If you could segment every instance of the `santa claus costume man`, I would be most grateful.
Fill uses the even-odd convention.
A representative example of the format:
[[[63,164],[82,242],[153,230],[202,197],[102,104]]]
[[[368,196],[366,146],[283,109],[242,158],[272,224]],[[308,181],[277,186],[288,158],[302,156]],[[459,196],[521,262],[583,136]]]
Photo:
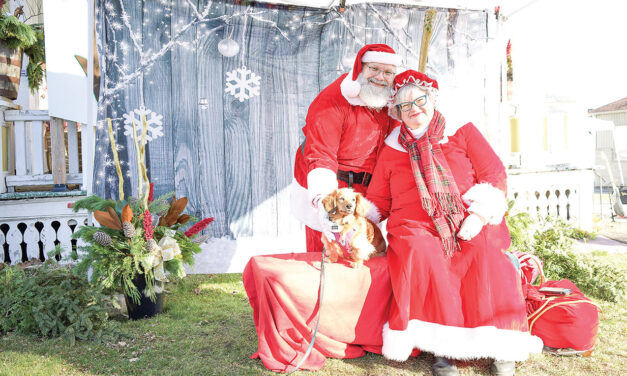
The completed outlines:
[[[499,375],[514,375],[514,362],[527,360],[529,353],[542,351],[542,340],[529,334],[525,305],[517,272],[505,253],[510,244],[510,234],[503,218],[507,208],[505,167],[473,123],[464,125],[448,138],[444,137],[445,119],[434,107],[439,83],[424,74],[410,70],[395,76],[390,115],[402,121],[402,125],[394,129],[385,140],[366,196],[378,209],[382,219],[387,218],[388,246],[388,261],[393,293],[388,322],[383,329],[383,356],[398,361],[406,360],[414,348],[435,354],[432,370],[435,375],[457,375],[458,371],[450,359],[493,358],[492,373]]]
[[[303,130],[306,139],[296,152],[294,175],[295,181],[292,185],[292,213],[307,226],[307,252],[320,252],[323,248],[320,231],[324,231],[332,238],[326,214],[319,203],[320,199],[339,187],[352,187],[356,192],[365,193],[375,165],[377,154],[390,130],[397,125],[397,121],[389,117],[386,106],[391,94],[391,89],[397,66],[401,65],[401,57],[390,47],[384,44],[369,44],[358,51],[352,71],[341,76],[322,91],[310,105]]]

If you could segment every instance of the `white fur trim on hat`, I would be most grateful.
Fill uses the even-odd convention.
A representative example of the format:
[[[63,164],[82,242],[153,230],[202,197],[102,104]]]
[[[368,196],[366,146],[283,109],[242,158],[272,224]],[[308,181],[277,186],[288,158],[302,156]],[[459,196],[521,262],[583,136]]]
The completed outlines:
[[[489,224],[496,225],[502,222],[504,215],[508,208],[507,200],[503,191],[488,183],[477,183],[462,195],[463,200],[469,206],[467,211],[475,213],[486,219]]]
[[[414,319],[409,321],[407,330],[391,330],[387,322],[383,328],[383,342],[382,353],[386,358],[398,361],[405,361],[409,356],[414,348],[440,356],[456,359],[466,359],[489,358],[505,361],[523,361],[528,359],[530,353],[541,353],[544,344],[541,339],[526,332],[513,330],[499,329],[493,326],[484,326],[473,328],[467,328],[443,325]]]
[[[347,76],[343,79],[340,85],[343,96],[350,102],[350,98],[359,98],[359,95],[361,87],[360,83],[352,80],[353,73],[353,69],[351,69]]]
[[[402,61],[402,57],[400,55],[393,53],[378,51],[370,51],[365,52],[361,61],[365,63],[372,62],[385,64],[389,64],[397,66],[401,65]]]

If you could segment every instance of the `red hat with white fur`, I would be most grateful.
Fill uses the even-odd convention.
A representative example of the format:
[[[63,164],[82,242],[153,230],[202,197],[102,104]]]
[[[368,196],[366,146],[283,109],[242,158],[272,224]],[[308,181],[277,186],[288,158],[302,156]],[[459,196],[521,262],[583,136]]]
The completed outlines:
[[[439,89],[438,82],[434,79],[430,77],[423,73],[413,70],[407,70],[395,76],[394,83],[392,90],[393,92],[392,94],[394,97],[400,88],[408,84],[411,84],[427,89],[431,88],[436,94]]]
[[[368,44],[359,50],[356,56],[354,66],[351,71],[341,84],[343,94],[350,97],[358,97],[361,87],[361,85],[356,81],[363,68],[362,63],[367,63],[372,62],[376,63],[389,64],[397,66],[401,65],[402,59],[400,55],[396,54],[394,50],[389,46],[384,44]]]

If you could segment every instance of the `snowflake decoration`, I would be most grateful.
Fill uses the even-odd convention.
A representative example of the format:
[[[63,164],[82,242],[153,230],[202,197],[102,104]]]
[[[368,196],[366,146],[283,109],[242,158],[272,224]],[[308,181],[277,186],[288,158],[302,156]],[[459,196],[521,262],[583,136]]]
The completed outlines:
[[[227,73],[226,80],[226,87],[225,91],[237,98],[241,102],[254,96],[258,96],[260,87],[260,77],[250,70],[249,70],[244,66],[242,67]]]
[[[132,135],[133,131],[132,123],[135,122],[138,140],[141,139],[142,125],[142,116],[146,117],[147,130],[146,139],[147,141],[151,141],[163,135],[162,129],[163,131],[162,122],[163,115],[159,115],[142,106],[138,109],[136,109],[127,114],[123,114],[124,119],[124,127],[126,136]]]

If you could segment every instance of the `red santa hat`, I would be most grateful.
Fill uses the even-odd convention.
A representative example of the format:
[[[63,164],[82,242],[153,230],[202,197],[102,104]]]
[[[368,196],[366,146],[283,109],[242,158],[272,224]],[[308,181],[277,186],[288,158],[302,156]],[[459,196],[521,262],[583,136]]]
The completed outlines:
[[[361,86],[357,81],[358,76],[362,71],[363,67],[362,63],[367,63],[372,62],[385,64],[389,64],[397,66],[401,64],[402,60],[401,56],[396,54],[394,50],[390,46],[383,44],[369,44],[360,49],[356,56],[354,66],[351,71],[341,84],[342,88],[342,92],[345,96],[352,97],[358,97],[361,87]]]
[[[434,79],[430,77],[423,73],[413,70],[407,70],[395,76],[393,87],[393,97],[404,85],[410,84],[421,87],[426,90],[430,90],[433,94],[437,94],[439,89],[438,82]]]

